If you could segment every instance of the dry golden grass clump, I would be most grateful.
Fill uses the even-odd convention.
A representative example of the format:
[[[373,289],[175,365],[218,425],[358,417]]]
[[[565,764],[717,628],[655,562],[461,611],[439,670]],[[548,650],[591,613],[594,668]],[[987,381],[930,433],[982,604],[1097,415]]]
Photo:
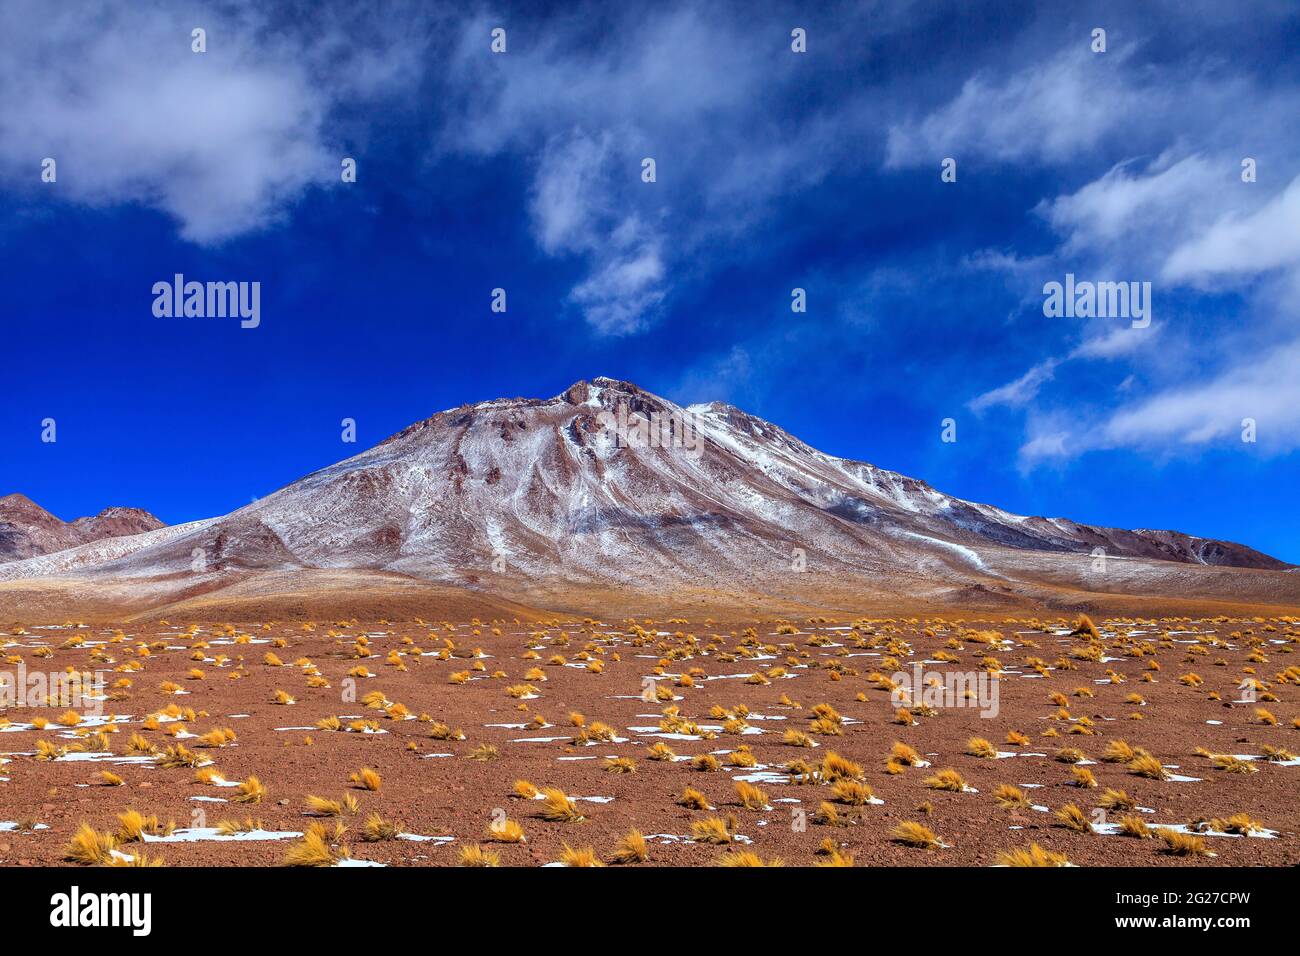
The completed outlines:
[[[690,787],[686,787],[678,801],[679,804],[690,809],[701,810],[712,810],[712,807],[703,793]]]
[[[163,825],[156,816],[145,816],[137,811],[129,809],[118,815],[119,826],[115,838],[118,843],[143,842],[145,836],[168,836],[176,829],[173,821]]]
[[[1258,768],[1251,762],[1229,754],[1219,754],[1212,758],[1213,766],[1217,769],[1234,774],[1252,774],[1257,772]]]
[[[244,821],[227,819],[218,821],[216,828],[219,834],[226,836],[266,829],[263,821],[245,817]]]
[[[342,831],[337,829],[332,835],[323,823],[314,822],[309,825],[302,838],[289,847],[282,861],[284,866],[305,867],[329,867],[348,857],[346,849],[335,846]]]
[[[1071,767],[1072,779],[1071,783],[1075,786],[1091,789],[1097,787],[1098,785],[1094,775],[1088,767],[1078,766]]]
[[[1136,800],[1128,795],[1125,791],[1107,788],[1099,800],[1099,805],[1103,808],[1107,809],[1130,810],[1135,809],[1137,805]]]
[[[604,769],[609,772],[624,774],[636,773],[636,763],[632,758],[624,756],[619,756],[608,759],[604,765]]]
[[[734,838],[734,829],[732,821],[718,817],[710,817],[691,822],[691,836],[694,841],[719,845],[732,843]]]
[[[779,858],[773,858],[765,862],[759,855],[751,851],[730,851],[719,857],[718,865],[722,867],[782,867],[785,863]]]
[[[559,862],[568,867],[601,867],[606,866],[597,856],[592,847],[573,848],[564,842]]]
[[[652,745],[647,751],[646,758],[655,761],[671,761],[675,760],[676,754],[668,745],[661,741]]]
[[[553,822],[576,823],[585,819],[577,809],[575,803],[561,789],[553,787],[545,787],[540,790],[543,797],[542,805],[539,811],[539,816],[546,820]]]
[[[832,799],[840,803],[855,806],[861,806],[869,804],[874,795],[873,788],[869,785],[859,781],[846,779],[837,781],[832,787],[831,792]]]
[[[471,844],[462,847],[459,853],[458,860],[459,865],[463,867],[499,867],[501,863],[499,854],[492,850],[476,845]]]
[[[377,791],[381,788],[382,782],[381,776],[373,769],[366,767],[350,775],[349,779],[356,787],[370,791]]]
[[[1237,834],[1243,836],[1248,836],[1254,833],[1263,832],[1265,828],[1259,821],[1255,820],[1245,813],[1237,813],[1225,819],[1215,819],[1212,823],[1212,829],[1220,832]]]
[[[1011,867],[1062,867],[1071,865],[1064,854],[1046,850],[1034,842],[1026,849],[1014,849],[1001,852],[997,858],[997,865]]]
[[[1160,828],[1159,837],[1165,843],[1164,852],[1178,856],[1190,856],[1207,857],[1212,855],[1208,850],[1202,837],[1165,828]]]
[[[1136,750],[1123,740],[1115,739],[1110,742],[1103,752],[1102,759],[1107,762],[1130,763],[1144,752]]]
[[[1091,826],[1081,808],[1074,804],[1067,804],[1054,813],[1060,825],[1073,831],[1086,833],[1091,832]]]
[[[902,821],[890,832],[894,841],[910,846],[925,849],[938,849],[943,845],[938,837],[928,828],[921,824],[913,821]]]
[[[637,829],[632,829],[618,841],[613,853],[612,862],[619,864],[645,863],[649,858],[647,843],[643,835]]]
[[[113,860],[113,852],[118,842],[113,834],[98,832],[88,824],[83,823],[64,850],[64,860],[89,865],[105,865]]]
[[[735,788],[739,804],[746,809],[762,811],[770,808],[767,794],[761,789],[745,781],[736,781]]]
[[[369,842],[377,842],[395,840],[400,830],[399,826],[395,822],[386,820],[376,813],[371,813],[364,822],[360,831],[362,840]]]
[[[923,785],[928,788],[953,792],[964,792],[967,786],[959,772],[954,769],[945,769],[937,772],[923,781]]]
[[[1098,629],[1090,617],[1085,614],[1081,614],[1074,628],[1071,632],[1071,636],[1086,636],[1100,641],[1101,635]]]
[[[1129,772],[1134,775],[1154,780],[1166,780],[1169,776],[1168,772],[1157,758],[1149,754],[1142,754],[1137,756],[1128,763]]]
[[[508,819],[495,820],[488,825],[486,839],[492,842],[511,843],[519,844],[528,842],[525,833],[520,823]]]
[[[1138,814],[1124,814],[1119,821],[1119,831],[1122,835],[1142,839],[1148,839],[1153,837],[1153,831]]]
[[[332,800],[312,795],[308,795],[305,800],[308,814],[319,816],[341,816],[345,813],[356,813],[359,808],[358,800],[350,794],[345,793],[339,801]]]
[[[966,754],[983,759],[996,759],[998,752],[991,742],[986,739],[978,737],[972,737],[967,741],[966,750]]]
[[[268,790],[261,782],[258,777],[250,775],[246,780],[240,783],[231,799],[237,803],[259,803],[266,797]]]
[[[923,765],[925,762],[919,753],[913,748],[901,742],[895,742],[887,759],[901,765],[914,767]]]
[[[1004,783],[997,786],[993,792],[994,798],[1001,807],[1008,809],[1021,809],[1029,806],[1030,802],[1025,793],[1016,786]]]
[[[721,768],[720,761],[712,754],[699,754],[691,760],[691,764],[692,768],[698,771],[705,772],[718,772]]]

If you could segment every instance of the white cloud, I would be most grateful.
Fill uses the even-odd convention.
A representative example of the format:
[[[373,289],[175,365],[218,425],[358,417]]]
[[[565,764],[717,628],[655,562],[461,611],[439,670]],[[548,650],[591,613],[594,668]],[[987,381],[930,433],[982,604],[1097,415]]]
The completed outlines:
[[[1268,353],[1243,356],[1237,363],[1204,382],[1166,388],[1135,404],[1113,411],[1071,433],[1057,430],[1035,435],[1020,448],[1021,463],[1029,466],[1048,458],[1068,459],[1092,450],[1123,448],[1154,454],[1201,449],[1211,442],[1230,442],[1241,448],[1256,447],[1265,454],[1281,454],[1300,447],[1300,380],[1293,372],[1300,360],[1300,339]],[[1240,441],[1245,418],[1256,422],[1258,444],[1249,447]]]
[[[1149,345],[1162,327],[1153,325],[1146,328],[1134,328],[1128,324],[1123,324],[1098,335],[1086,339],[1070,353],[1069,358],[1096,359],[1113,359],[1129,355]]]
[[[1198,221],[1208,221],[1210,210],[1223,208],[1227,200],[1225,184],[1230,184],[1231,161],[1211,161],[1197,154],[1174,161],[1171,156],[1162,156],[1138,174],[1132,161],[1119,164],[1075,192],[1040,205],[1039,212],[1066,241],[1060,253],[1073,255],[1083,251],[1110,251],[1117,245],[1143,247],[1153,234],[1163,239],[1181,233]]]
[[[968,403],[968,407],[973,411],[980,413],[994,406],[1020,407],[1033,400],[1043,385],[1054,377],[1055,370],[1060,363],[1058,359],[1048,359],[1032,367],[1021,376],[1013,381],[979,395]]]
[[[571,290],[569,299],[580,308],[589,325],[603,335],[622,335],[640,331],[653,317],[653,312],[666,296],[661,235],[635,214],[620,211],[615,202],[618,190],[613,171],[619,150],[610,133],[595,137],[576,131],[569,135],[554,137],[545,148],[533,185],[530,207],[537,242],[548,255],[581,255],[587,259],[589,275]]]
[[[628,220],[615,234],[615,241],[608,253],[601,256],[599,269],[571,290],[570,298],[583,309],[587,321],[597,331],[606,334],[626,334],[640,330],[666,295],[663,288],[664,268],[657,243],[652,239],[644,239],[637,235],[635,220]]]
[[[327,114],[341,96],[368,95],[404,76],[412,61],[398,43],[388,43],[380,54],[351,43],[344,52],[340,39],[348,25],[323,12],[307,38],[271,29],[251,7],[222,7],[196,15],[163,5],[90,3],[77,5],[6,3],[4,31],[0,32],[0,163],[10,178],[37,184],[42,158],[58,161],[58,184],[46,187],[65,199],[97,206],[137,202],[161,210],[177,220],[182,237],[198,243],[216,243],[265,226],[313,185],[339,181],[341,152],[327,134]],[[198,25],[207,30],[207,53],[191,52],[191,30]]]
[[[1114,129],[1139,101],[1137,90],[1125,87],[1117,76],[1126,53],[1116,51],[1097,57],[1085,49],[1061,53],[999,80],[982,73],[967,79],[956,98],[922,118],[896,124],[889,131],[885,164],[891,168],[936,164],[942,157],[987,157],[1004,162],[1029,158],[1053,163],[1072,160]],[[1153,108],[1148,98],[1143,109]]]
[[[606,335],[636,332],[653,324],[656,309],[671,293],[670,277],[696,274],[700,262],[750,255],[745,236],[772,209],[775,200],[819,182],[837,162],[863,162],[853,139],[868,116],[861,98],[849,97],[825,109],[783,111],[781,97],[799,86],[799,72],[776,58],[792,56],[758,24],[689,5],[676,5],[647,18],[630,10],[610,13],[602,21],[599,43],[593,43],[591,25],[573,20],[555,21],[539,34],[508,33],[511,45],[505,56],[491,56],[486,40],[495,21],[479,17],[465,24],[443,76],[450,96],[438,146],[443,152],[514,157],[533,177],[530,208],[536,243],[548,255],[580,259],[588,275],[574,284],[570,297],[593,328]],[[657,183],[641,182],[641,161],[647,156],[656,159]]]
[[[1249,276],[1275,269],[1300,267],[1300,176],[1296,176],[1288,187],[1255,212],[1247,215],[1227,214],[1200,235],[1179,245],[1165,262],[1162,275],[1167,279],[1178,282],[1200,282],[1212,277]],[[1243,189],[1257,188],[1258,184],[1243,185]]]

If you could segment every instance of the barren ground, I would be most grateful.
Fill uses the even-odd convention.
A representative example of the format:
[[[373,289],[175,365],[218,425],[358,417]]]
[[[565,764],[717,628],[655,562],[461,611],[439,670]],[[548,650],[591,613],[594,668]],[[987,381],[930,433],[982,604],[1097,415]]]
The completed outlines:
[[[1069,635],[1073,619],[750,620],[710,621],[366,621],[193,624],[183,621],[77,626],[57,620],[29,623],[7,638],[5,671],[48,674],[74,669],[101,673],[106,700],[54,706],[10,706],[0,714],[0,819],[17,825],[0,834],[0,865],[59,864],[80,824],[111,832],[128,808],[187,829],[252,817],[267,831],[300,834],[314,819],[304,814],[306,796],[357,798],[333,851],[389,865],[455,865],[466,845],[497,851],[503,865],[540,865],[558,860],[566,843],[608,860],[621,836],[634,828],[647,837],[649,865],[694,866],[716,864],[729,848],[692,840],[692,824],[712,816],[730,822],[736,849],[802,866],[827,858],[817,850],[828,840],[857,865],[990,865],[1001,851],[1038,844],[1080,865],[1293,865],[1300,862],[1300,766],[1281,751],[1300,752],[1300,661],[1290,655],[1300,641],[1300,618],[1100,620],[1101,639]],[[1064,827],[1055,812],[1073,803],[1094,823],[1115,823],[1124,812],[1093,816],[1107,788],[1126,792],[1147,824],[1185,824],[1244,813],[1276,835],[1203,835],[1210,856],[1171,856],[1162,841]],[[935,673],[1002,667],[996,717],[962,705],[918,712],[913,726],[902,725],[881,676],[922,661]],[[122,843],[118,852],[160,857],[169,865],[278,865],[296,839],[180,842]],[[877,802],[859,806],[835,802],[841,826],[817,821],[819,805],[834,798],[828,781],[795,782],[782,768],[795,759],[819,769],[831,751],[858,765]],[[178,744],[233,783],[256,775],[268,793],[255,805],[232,802],[238,788],[197,782],[194,766],[167,767],[146,753],[127,759],[133,734],[161,752]],[[513,795],[516,780],[564,789],[583,821],[542,820],[543,801]],[[1102,756],[1115,740],[1150,751],[1171,778],[1152,780]],[[928,850],[902,845],[890,833],[902,820],[923,823],[946,845]],[[363,821],[375,812],[405,833],[439,840],[362,840]],[[895,741],[913,747],[930,766],[887,773],[886,760]],[[1075,786],[1072,765],[1055,758],[1064,747],[1084,751],[1096,788]],[[526,843],[489,842],[494,814],[522,825]],[[770,809],[740,807],[735,784],[751,774]],[[929,789],[925,779],[948,767],[960,773],[970,792]],[[1004,809],[993,796],[1001,783],[1019,787],[1030,806]],[[1243,756],[1247,773],[1224,770],[1198,751]],[[677,803],[686,787],[699,790],[715,810],[689,809]],[[990,759],[967,754],[970,737],[985,738],[1002,756]],[[201,747],[199,736],[225,727],[236,737],[222,746]],[[365,766],[383,781],[373,792],[348,781]],[[722,769],[698,771],[687,758],[715,754]],[[464,731],[465,740],[430,737],[438,722]],[[1246,703],[1240,683],[1253,675],[1265,688]],[[814,727],[814,707],[824,703],[840,718]],[[635,773],[607,770],[613,757],[632,758]],[[655,743],[667,744],[678,760],[650,759]],[[807,734],[814,747],[783,742],[790,730]],[[99,707],[114,720],[72,722]],[[729,766],[746,747],[757,767]],[[54,746],[55,759],[38,759],[38,740]],[[318,721],[339,717],[343,730],[320,729]],[[101,770],[119,776],[122,785],[104,785]],[[1179,679],[1194,672],[1204,683],[1192,687]],[[362,719],[377,733],[346,729]],[[293,704],[274,703],[277,690],[292,696]],[[1006,743],[1013,730],[1029,742]]]

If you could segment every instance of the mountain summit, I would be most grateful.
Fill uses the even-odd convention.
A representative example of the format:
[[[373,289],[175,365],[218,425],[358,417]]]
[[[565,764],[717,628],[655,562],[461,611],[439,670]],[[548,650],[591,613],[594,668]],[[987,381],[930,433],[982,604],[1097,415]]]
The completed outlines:
[[[1207,571],[1283,572],[1290,566],[1247,547],[1170,531],[1134,531],[1085,525],[1062,518],[1027,517],[943,494],[924,482],[870,464],[823,454],[771,423],[719,402],[683,407],[622,380],[581,380],[551,399],[500,399],[449,409],[408,427],[367,451],[312,474],[224,517],[98,542],[0,567],[0,580],[70,573],[127,578],[308,569],[361,569],[387,572],[534,601],[549,594],[612,593],[778,598],[910,596],[930,600],[1049,600],[1067,592],[1219,594],[1224,600],[1296,588],[1297,576],[1268,574],[1266,583]]]

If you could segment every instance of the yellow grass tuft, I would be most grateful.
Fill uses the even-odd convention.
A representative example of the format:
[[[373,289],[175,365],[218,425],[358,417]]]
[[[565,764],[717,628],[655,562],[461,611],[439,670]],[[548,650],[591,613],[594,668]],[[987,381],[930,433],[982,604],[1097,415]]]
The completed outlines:
[[[901,742],[895,742],[892,747],[888,758],[900,764],[908,766],[917,766],[924,762],[923,759],[917,751],[911,747]]]
[[[1094,775],[1088,767],[1079,766],[1075,766],[1071,768],[1073,780],[1071,781],[1074,786],[1091,789],[1097,787],[1098,785]]]
[[[841,803],[854,806],[867,805],[873,797],[873,790],[871,786],[862,782],[854,780],[840,780],[833,785],[831,791],[832,799]]]
[[[362,839],[367,842],[381,842],[395,839],[400,830],[397,823],[383,819],[378,813],[371,813],[363,823],[360,831]]]
[[[1054,813],[1060,825],[1073,831],[1086,833],[1091,832],[1091,827],[1087,818],[1081,809],[1076,804],[1067,804]]]
[[[761,789],[745,781],[736,781],[735,788],[740,805],[747,809],[759,811],[770,809],[767,794]]]
[[[1164,780],[1168,778],[1169,774],[1158,759],[1148,754],[1141,754],[1128,763],[1129,772],[1135,775],[1154,780]]]
[[[1116,739],[1111,741],[1104,750],[1102,757],[1105,762],[1130,763],[1141,754],[1123,740]]]
[[[1212,762],[1215,768],[1232,774],[1252,774],[1258,772],[1258,768],[1251,762],[1229,754],[1213,755]]]
[[[605,865],[597,856],[592,847],[575,848],[563,843],[559,862],[568,867],[601,867]]]
[[[259,803],[266,797],[268,790],[258,777],[251,775],[239,785],[232,799],[235,803]]]
[[[321,823],[311,823],[302,838],[287,850],[282,862],[284,866],[307,867],[328,867],[337,864],[342,854],[331,845],[330,834]]]
[[[1125,791],[1107,788],[1099,800],[1099,805],[1104,809],[1132,810],[1137,806],[1136,800],[1128,795]]]
[[[961,792],[965,790],[966,784],[959,772],[954,769],[944,769],[925,779],[922,784],[927,788],[955,792]]]
[[[1030,805],[1029,799],[1021,789],[1009,784],[1000,784],[993,790],[993,797],[1001,807],[1008,809],[1024,808]]]
[[[649,857],[647,844],[643,835],[634,828],[621,838],[614,850],[612,862],[619,864],[625,864],[646,862]]]
[[[733,840],[734,835],[728,820],[718,817],[710,817],[691,822],[691,836],[694,841],[718,845],[730,844]]]
[[[1159,837],[1165,844],[1164,851],[1169,854],[1179,856],[1211,856],[1202,837],[1192,834],[1161,828],[1159,832]]]
[[[834,782],[840,780],[861,780],[865,778],[865,771],[861,765],[845,758],[833,751],[829,751],[823,759],[821,767],[821,777],[828,782]]]
[[[64,850],[64,859],[87,865],[101,865],[111,862],[113,850],[117,842],[113,834],[96,832],[89,824],[83,823]]]
[[[476,845],[466,845],[460,849],[458,861],[461,867],[499,867],[501,862],[499,854],[492,850]]]
[[[676,755],[668,745],[660,741],[652,745],[648,750],[646,755],[647,759],[657,761],[671,761],[675,759]]]
[[[1138,814],[1124,814],[1119,821],[1120,833],[1125,836],[1141,839],[1149,839],[1154,835],[1151,829]]]
[[[941,843],[939,839],[930,829],[919,823],[912,821],[902,821],[891,832],[891,836],[895,842],[914,847],[926,849],[937,849],[941,847]]]
[[[999,865],[1011,867],[1063,867],[1069,865],[1067,857],[1063,854],[1043,849],[1035,841],[1026,849],[1014,849],[1001,852],[996,859]]]
[[[696,810],[709,810],[713,809],[703,793],[690,787],[686,787],[681,797],[677,802],[681,805]]]
[[[370,791],[376,791],[380,790],[382,783],[380,775],[372,769],[367,767],[360,770],[350,775],[349,780],[358,788]]]
[[[543,797],[542,806],[539,814],[542,818],[552,822],[577,823],[585,819],[577,809],[575,803],[561,789],[553,787],[544,787],[541,791]]]
[[[718,865],[724,867],[780,867],[785,864],[778,858],[773,858],[765,863],[758,854],[751,851],[732,851],[723,854],[718,861]]]
[[[488,825],[486,839],[492,842],[511,843],[524,843],[528,840],[521,825],[515,821],[507,819],[495,820]]]

